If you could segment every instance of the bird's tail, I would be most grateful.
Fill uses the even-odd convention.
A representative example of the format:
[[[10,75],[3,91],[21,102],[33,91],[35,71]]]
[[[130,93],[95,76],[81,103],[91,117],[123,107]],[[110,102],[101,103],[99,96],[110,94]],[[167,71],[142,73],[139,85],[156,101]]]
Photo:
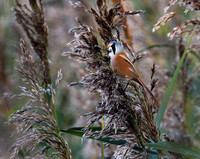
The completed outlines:
[[[139,84],[144,87],[147,92],[151,95],[155,102],[158,108],[160,105],[159,103],[153,94],[142,80],[142,79],[139,78],[138,81]]]

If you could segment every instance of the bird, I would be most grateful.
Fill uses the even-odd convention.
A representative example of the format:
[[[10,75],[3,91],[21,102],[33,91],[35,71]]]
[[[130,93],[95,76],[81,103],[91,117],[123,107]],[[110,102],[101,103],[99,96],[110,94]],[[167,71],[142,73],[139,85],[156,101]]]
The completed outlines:
[[[141,85],[152,97],[155,101],[158,107],[159,105],[159,103],[155,97],[146,85],[141,78],[139,74],[135,68],[133,64],[126,53],[123,50],[122,46],[116,41],[111,41],[108,45],[108,54],[110,58],[110,63],[111,67],[115,73],[116,72],[119,75],[125,78],[126,79],[133,80]],[[125,90],[129,83],[130,82],[128,82],[124,90]]]

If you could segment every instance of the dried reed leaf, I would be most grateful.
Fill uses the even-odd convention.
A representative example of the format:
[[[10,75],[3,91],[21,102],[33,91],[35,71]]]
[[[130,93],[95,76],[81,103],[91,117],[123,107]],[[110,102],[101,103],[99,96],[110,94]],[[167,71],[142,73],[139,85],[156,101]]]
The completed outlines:
[[[174,5],[179,1],[177,0],[170,0],[170,1],[166,7],[164,9],[164,13],[166,13],[169,9],[169,8]]]
[[[189,20],[178,26],[174,28],[172,32],[168,33],[168,37],[171,39],[173,39],[175,37],[181,36],[186,33],[190,34],[191,33],[193,32],[193,29],[190,29],[184,30],[187,26],[196,25],[200,24],[200,21],[196,19],[192,20]],[[198,28],[195,32],[196,35],[198,32]]]
[[[152,32],[154,32],[160,28],[162,24],[163,25],[168,21],[169,21],[174,17],[176,13],[175,12],[171,12],[169,13],[168,13],[161,17],[158,21],[154,26],[152,30]]]

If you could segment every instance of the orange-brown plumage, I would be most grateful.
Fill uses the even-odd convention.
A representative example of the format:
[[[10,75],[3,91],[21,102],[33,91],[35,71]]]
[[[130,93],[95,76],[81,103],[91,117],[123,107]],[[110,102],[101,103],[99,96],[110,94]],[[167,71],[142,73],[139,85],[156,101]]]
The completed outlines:
[[[124,77],[125,78],[136,81],[137,82],[146,89],[149,94],[153,97],[155,101],[157,106],[159,106],[159,104],[155,97],[142,80],[139,75],[139,74],[134,67],[133,63],[131,62],[126,53],[124,53],[117,42],[113,41],[112,41],[110,45],[107,46],[110,48],[112,48],[111,59],[110,63],[113,70],[119,75]]]
[[[127,53],[121,52],[119,53],[117,53],[111,60],[111,66],[112,68],[117,74],[122,76],[126,78],[135,80],[139,78],[139,75],[137,71],[135,70],[133,65],[130,60],[126,54]]]

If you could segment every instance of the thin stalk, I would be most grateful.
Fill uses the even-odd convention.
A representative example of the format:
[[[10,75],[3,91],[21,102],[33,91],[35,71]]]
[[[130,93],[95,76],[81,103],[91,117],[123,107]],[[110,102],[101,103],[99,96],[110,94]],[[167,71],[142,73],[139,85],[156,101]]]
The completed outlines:
[[[154,44],[156,45],[151,45],[145,48],[140,50],[141,51],[136,52],[136,55],[147,50],[149,50],[153,48],[154,48],[158,47],[156,48],[163,47],[175,48],[175,45],[165,44]]]
[[[101,150],[101,159],[104,159],[104,142],[101,142],[102,145]],[[104,117],[102,117],[102,131],[104,128]]]
[[[53,114],[56,121],[58,123],[57,117],[55,104],[54,100],[54,96],[52,94],[51,96],[51,101]],[[58,126],[59,126],[59,125],[58,124]]]

